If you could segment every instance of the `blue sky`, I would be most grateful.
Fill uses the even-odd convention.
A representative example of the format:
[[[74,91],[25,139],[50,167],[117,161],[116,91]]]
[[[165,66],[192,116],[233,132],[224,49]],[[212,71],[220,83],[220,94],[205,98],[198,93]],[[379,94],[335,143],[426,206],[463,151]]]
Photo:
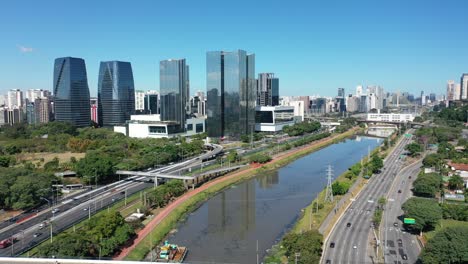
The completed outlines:
[[[23,0],[19,1],[1,1],[0,6],[0,93],[13,88],[26,89],[33,88],[52,89],[53,59],[67,55],[86,59],[88,78],[91,94],[96,95],[99,62],[107,60],[131,61],[133,69],[136,89],[159,89],[159,60],[171,58],[185,58],[190,66],[191,92],[206,90],[206,51],[243,49],[256,54],[256,72],[274,72],[280,79],[280,95],[336,95],[338,87],[345,87],[346,93],[355,92],[355,85],[382,85],[386,91],[404,90],[416,93],[420,91],[444,93],[446,81],[452,79],[459,81],[460,75],[468,70],[468,1],[405,0],[381,1],[342,0],[314,1],[246,1],[242,0],[230,1],[164,1],[160,0],[146,1],[49,1]]]

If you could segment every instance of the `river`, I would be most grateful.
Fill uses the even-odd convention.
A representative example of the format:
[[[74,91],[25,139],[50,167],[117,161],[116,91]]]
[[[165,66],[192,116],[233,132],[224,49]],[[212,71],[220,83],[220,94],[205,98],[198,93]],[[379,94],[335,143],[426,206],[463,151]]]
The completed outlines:
[[[177,227],[178,231],[169,237],[169,242],[188,247],[189,251],[186,261],[190,263],[256,263],[257,257],[257,240],[259,258],[261,262],[267,250],[272,247],[297,220],[300,215],[301,209],[307,206],[326,185],[326,170],[328,165],[332,165],[334,175],[338,176],[363,157],[371,150],[378,146],[383,140],[369,137],[353,137],[319,150],[299,159],[280,169],[257,176],[229,188],[219,193],[204,203],[192,213]]]

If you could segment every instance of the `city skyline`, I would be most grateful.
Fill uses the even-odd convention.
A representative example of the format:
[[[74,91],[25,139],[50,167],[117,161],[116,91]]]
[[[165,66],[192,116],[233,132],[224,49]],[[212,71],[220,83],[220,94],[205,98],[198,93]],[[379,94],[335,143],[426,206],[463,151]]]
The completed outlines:
[[[240,49],[251,50],[257,54],[257,72],[275,72],[282,80],[282,87],[289,95],[318,94],[331,97],[339,86],[349,90],[358,85],[381,85],[386,91],[405,90],[415,94],[422,90],[439,94],[444,92],[447,80],[458,79],[468,68],[463,62],[468,60],[464,47],[468,46],[468,39],[458,34],[468,22],[466,16],[462,16],[465,3],[435,3],[431,5],[420,5],[417,1],[410,3],[400,1],[376,5],[372,2],[348,3],[336,8],[330,4],[323,4],[319,7],[305,2],[301,5],[281,6],[276,4],[264,5],[255,2],[244,12],[239,24],[231,22],[243,5],[236,7],[222,19],[216,13],[220,7],[209,2],[201,3],[188,3],[181,9],[173,3],[159,3],[143,2],[137,6],[125,3],[119,3],[112,6],[114,13],[105,20],[99,15],[101,10],[109,6],[104,3],[94,4],[86,23],[78,23],[81,12],[89,12],[90,3],[66,4],[71,13],[64,12],[65,6],[60,4],[54,5],[29,1],[30,8],[24,10],[16,3],[7,4],[0,19],[2,25],[10,25],[13,20],[19,22],[4,30],[4,41],[0,45],[0,54],[4,61],[0,69],[5,74],[0,83],[0,92],[12,89],[51,89],[52,83],[50,65],[54,58],[65,56],[81,57],[87,61],[90,92],[94,96],[97,92],[99,62],[115,58],[131,62],[134,67],[135,90],[159,90],[158,61],[169,58],[185,58],[191,66],[191,79],[193,91],[206,89],[204,54],[210,50],[231,50]],[[175,8],[187,16],[181,23],[168,23],[168,13]],[[130,22],[119,18],[128,11],[143,13]],[[448,20],[436,15],[439,10],[450,12],[455,19]],[[121,32],[105,30],[109,23],[119,27],[126,37],[120,38]],[[276,34],[283,36],[266,46],[264,42]],[[108,45],[108,40],[113,38],[121,40],[118,45]],[[176,34],[184,29],[184,38],[191,41],[182,41],[182,36]],[[451,36],[457,36],[457,41],[445,42]],[[292,68],[288,62],[292,56],[296,58]],[[270,11],[256,17],[263,8]],[[368,22],[378,17],[376,24]],[[40,23],[35,23],[35,18],[42,18]],[[49,41],[59,36],[61,41]],[[55,18],[63,22],[56,25]],[[205,15],[193,17],[200,12]],[[246,21],[251,21],[245,30]],[[19,78],[26,73],[28,78]]]

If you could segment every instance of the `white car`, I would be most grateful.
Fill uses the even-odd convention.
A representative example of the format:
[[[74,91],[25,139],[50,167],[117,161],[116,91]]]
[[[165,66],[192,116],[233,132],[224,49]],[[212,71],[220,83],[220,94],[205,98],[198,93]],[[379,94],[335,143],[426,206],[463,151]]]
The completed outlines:
[[[353,249],[357,249],[357,246],[355,245],[353,245]]]

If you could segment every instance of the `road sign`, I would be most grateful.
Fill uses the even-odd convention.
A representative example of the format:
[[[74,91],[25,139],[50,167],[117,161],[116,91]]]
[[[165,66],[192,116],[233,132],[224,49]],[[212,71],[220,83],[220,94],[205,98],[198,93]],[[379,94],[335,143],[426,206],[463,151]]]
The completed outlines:
[[[415,219],[413,218],[404,218],[404,223],[407,224],[415,224]]]

